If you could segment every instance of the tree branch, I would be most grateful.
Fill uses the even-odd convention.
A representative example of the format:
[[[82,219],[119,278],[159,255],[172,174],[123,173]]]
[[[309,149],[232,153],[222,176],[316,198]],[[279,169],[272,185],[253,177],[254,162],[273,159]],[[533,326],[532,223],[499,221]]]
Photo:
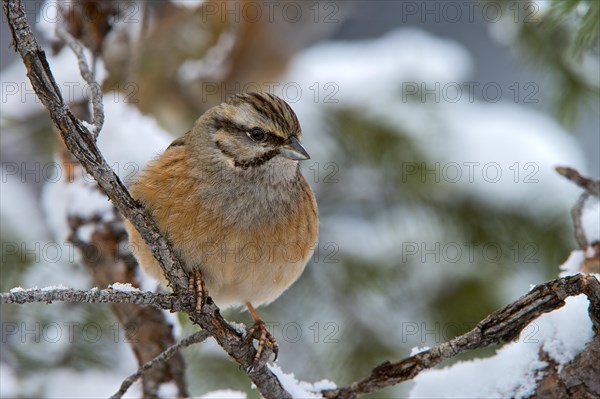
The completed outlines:
[[[573,224],[575,238],[581,250],[586,250],[588,247],[588,241],[583,226],[582,219],[583,209],[586,203],[590,196],[589,192],[583,192],[580,196],[571,210],[571,216]]]
[[[445,360],[464,352],[485,347],[505,341],[513,340],[532,321],[543,314],[564,306],[564,298],[581,294],[585,294],[591,302],[588,311],[597,335],[600,331],[600,283],[595,277],[578,274],[544,283],[533,288],[530,292],[511,304],[495,312],[484,319],[472,330],[447,342],[398,362],[385,362],[374,368],[369,376],[346,387],[322,391],[324,397],[331,399],[349,399],[412,379],[422,371],[433,367]]]
[[[82,44],[75,38],[60,24],[56,24],[56,32],[59,38],[65,42],[73,52],[77,58],[81,76],[89,86],[91,96],[90,100],[92,104],[92,123],[94,127],[93,137],[97,138],[104,123],[103,97],[100,85],[95,79],[94,74],[90,68],[86,60]],[[58,3],[59,13],[62,14],[62,18],[66,18],[64,11],[64,5],[59,1]],[[93,55],[93,62],[96,60]]]
[[[12,36],[14,45],[24,62],[28,77],[37,95],[48,110],[67,147],[99,185],[121,213],[125,217],[131,222],[145,239],[164,272],[175,294],[194,323],[199,325],[213,336],[221,347],[244,369],[263,396],[267,398],[286,399],[292,397],[282,386],[278,379],[263,362],[261,366],[252,368],[256,351],[251,340],[247,340],[221,317],[219,309],[209,297],[202,309],[202,313],[197,313],[188,290],[188,277],[184,271],[183,262],[176,256],[170,243],[164,238],[153,220],[138,202],[131,197],[121,181],[108,164],[97,147],[93,136],[73,114],[64,100],[51,72],[44,52],[37,42],[27,21],[21,0],[3,0],[3,7]],[[263,360],[272,355],[272,350],[264,350]]]
[[[183,307],[178,298],[172,294],[164,294],[140,291],[117,291],[110,289],[77,290],[68,288],[62,289],[14,289],[7,293],[0,293],[0,303],[5,304],[44,303],[60,302],[83,303],[126,303],[140,305],[151,306],[159,309],[173,311],[180,311]]]
[[[589,244],[583,227],[582,220],[583,209],[590,196],[600,197],[600,180],[596,180],[582,176],[577,170],[569,167],[557,167],[556,171],[560,174],[576,184],[586,190],[586,191],[581,194],[571,211],[571,215],[574,228],[575,237],[580,249],[585,250],[587,249]]]
[[[558,173],[579,186],[583,188],[592,195],[596,196],[600,196],[600,180],[596,180],[586,177],[582,176],[578,171],[573,168],[560,166],[555,168]]]
[[[159,364],[165,363],[176,353],[180,350],[185,348],[193,344],[202,342],[207,339],[210,335],[207,331],[201,330],[186,338],[174,345],[164,351],[152,360],[146,363],[136,371],[137,372],[126,378],[122,383],[118,392],[111,396],[111,399],[120,399],[133,384],[136,381],[149,370]]]

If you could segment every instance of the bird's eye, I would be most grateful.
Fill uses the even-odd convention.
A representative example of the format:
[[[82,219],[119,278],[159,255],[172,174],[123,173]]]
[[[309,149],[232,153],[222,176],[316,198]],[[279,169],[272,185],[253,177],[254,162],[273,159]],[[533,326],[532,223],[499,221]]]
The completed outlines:
[[[252,139],[256,141],[262,141],[266,138],[266,134],[265,133],[262,129],[258,127],[255,127],[250,130],[249,134]]]

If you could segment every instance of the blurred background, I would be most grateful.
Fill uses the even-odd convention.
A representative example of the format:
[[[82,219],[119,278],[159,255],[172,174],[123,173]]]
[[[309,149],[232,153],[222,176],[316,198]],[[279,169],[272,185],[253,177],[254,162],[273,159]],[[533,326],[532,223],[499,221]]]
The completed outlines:
[[[412,348],[436,345],[472,328],[481,318],[527,292],[530,286],[556,277],[559,266],[576,246],[569,212],[580,191],[553,171],[556,165],[569,165],[597,179],[600,174],[599,32],[600,2],[567,0],[522,2],[348,1],[213,2],[171,1],[80,3],[92,18],[59,15],[54,2],[25,1],[29,19],[45,48],[64,96],[73,103],[85,103],[89,91],[79,76],[76,60],[55,34],[55,23],[62,23],[91,50],[104,94],[106,122],[98,144],[123,180],[129,181],[147,160],[164,149],[173,138],[187,131],[200,114],[236,91],[268,91],[285,99],[299,115],[310,160],[302,164],[304,174],[316,192],[321,218],[319,245],[304,275],[282,297],[260,311],[281,346],[279,365],[299,379],[312,382],[326,378],[342,386],[364,376],[378,363],[408,356]],[[67,238],[58,148],[49,118],[28,84],[21,61],[10,48],[11,38],[4,15],[1,30],[1,245],[0,290],[57,285],[85,289],[95,286]],[[86,397],[110,395],[137,366],[118,324],[107,306],[57,304],[1,306],[0,394],[4,397]],[[258,396],[247,379],[215,344],[209,341],[185,351],[191,394],[198,395],[226,387]],[[411,384],[402,384],[372,397],[401,397],[407,395]],[[223,312],[229,320],[250,323],[249,315],[232,308]],[[195,331],[186,320],[172,317],[178,335]],[[493,354],[493,348],[458,358]]]

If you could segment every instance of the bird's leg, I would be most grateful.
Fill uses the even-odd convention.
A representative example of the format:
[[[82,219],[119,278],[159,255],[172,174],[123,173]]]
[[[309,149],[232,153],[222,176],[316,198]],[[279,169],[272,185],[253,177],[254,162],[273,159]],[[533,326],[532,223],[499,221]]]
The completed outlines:
[[[195,300],[195,311],[199,314],[202,310],[202,308],[206,301],[207,295],[204,285],[202,277],[202,273],[198,269],[194,269],[191,273],[189,278],[188,285],[188,290],[192,296]]]
[[[254,363],[259,363],[264,346],[266,345],[270,345],[275,356],[274,361],[277,359],[279,348],[276,341],[250,302],[246,302],[246,305],[254,321],[253,326],[248,330],[247,335],[248,339],[257,339],[258,341],[257,351],[255,356]]]

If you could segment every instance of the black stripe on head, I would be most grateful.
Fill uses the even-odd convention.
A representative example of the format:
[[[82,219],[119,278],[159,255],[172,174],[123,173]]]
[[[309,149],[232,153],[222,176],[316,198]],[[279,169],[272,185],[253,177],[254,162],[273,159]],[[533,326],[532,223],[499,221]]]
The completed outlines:
[[[240,133],[244,133],[248,131],[248,127],[240,125],[229,119],[221,117],[216,117],[213,121],[213,125],[216,131],[222,129],[233,133],[235,132]]]
[[[251,167],[257,167],[262,165],[269,161],[279,154],[279,150],[271,150],[259,156],[249,160],[239,161],[235,161],[235,166],[240,167],[243,169],[247,169]]]
[[[279,150],[272,150],[252,159],[239,161],[235,157],[235,155],[225,148],[220,141],[216,141],[216,145],[219,150],[226,156],[233,160],[235,167],[239,167],[243,169],[247,169],[251,167],[257,167],[262,165],[269,161],[279,154]]]
[[[240,125],[236,123],[230,119],[217,117],[213,121],[213,125],[216,130],[225,130],[232,133],[246,134],[249,132],[250,128],[246,126]],[[266,132],[267,136],[267,140],[276,146],[284,145],[285,139],[281,137],[275,135],[270,132]]]
[[[283,111],[279,114],[279,120],[283,120],[287,125],[287,131],[289,135],[296,136],[300,133],[300,124],[295,113],[288,103],[281,99],[275,96],[271,96],[276,99],[276,101],[279,105]]]
[[[255,109],[258,112],[267,118],[273,121],[277,121],[280,110],[276,108],[275,104],[271,98],[261,93],[248,93],[247,96],[248,101]]]
[[[245,99],[256,111],[280,127],[281,130],[289,136],[297,136],[300,131],[299,121],[291,107],[282,99],[274,95],[267,93],[257,93],[253,92],[239,96]]]

